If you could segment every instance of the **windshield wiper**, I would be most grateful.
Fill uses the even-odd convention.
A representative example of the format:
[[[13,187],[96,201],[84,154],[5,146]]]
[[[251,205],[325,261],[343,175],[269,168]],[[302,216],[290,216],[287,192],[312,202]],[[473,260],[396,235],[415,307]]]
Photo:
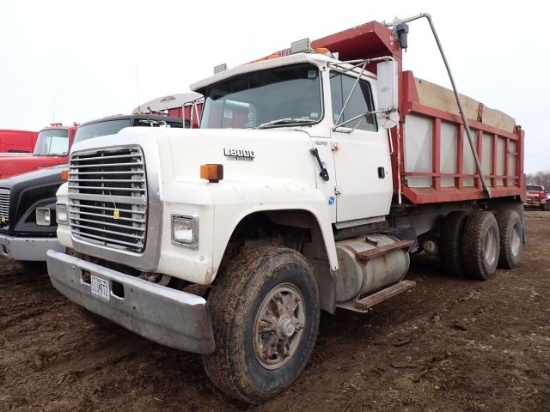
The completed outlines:
[[[257,129],[263,129],[276,127],[281,126],[303,125],[308,124],[316,123],[317,121],[312,119],[306,118],[281,118],[283,119],[278,119],[267,122],[256,126]]]

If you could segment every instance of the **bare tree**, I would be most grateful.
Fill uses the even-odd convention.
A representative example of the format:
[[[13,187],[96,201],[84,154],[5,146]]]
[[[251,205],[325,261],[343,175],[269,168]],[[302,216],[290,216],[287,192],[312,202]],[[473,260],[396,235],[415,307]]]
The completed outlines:
[[[532,174],[526,174],[526,183],[529,184],[539,184],[544,186],[547,191],[550,190],[550,171],[537,171],[536,173]]]

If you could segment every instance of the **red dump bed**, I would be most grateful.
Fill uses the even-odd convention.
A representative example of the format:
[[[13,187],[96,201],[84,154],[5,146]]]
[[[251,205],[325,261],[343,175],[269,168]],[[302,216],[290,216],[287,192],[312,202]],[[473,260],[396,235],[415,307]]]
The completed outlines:
[[[452,91],[414,77],[412,72],[405,72],[401,74],[400,95],[401,124],[392,133],[395,150],[393,158],[394,184],[408,200],[415,204],[454,201],[483,198],[484,194],[474,157],[454,95]],[[525,186],[523,170],[524,132],[512,118],[501,112],[488,108],[481,103],[461,95],[476,152],[480,162],[481,170],[492,197],[525,196]]]

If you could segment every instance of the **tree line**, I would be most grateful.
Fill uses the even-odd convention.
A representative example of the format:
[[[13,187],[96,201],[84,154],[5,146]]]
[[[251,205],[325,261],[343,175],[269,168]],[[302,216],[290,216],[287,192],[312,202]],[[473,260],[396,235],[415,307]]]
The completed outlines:
[[[531,174],[526,174],[525,177],[526,184],[536,184],[543,185],[548,192],[550,189],[550,171],[538,171],[538,172]]]

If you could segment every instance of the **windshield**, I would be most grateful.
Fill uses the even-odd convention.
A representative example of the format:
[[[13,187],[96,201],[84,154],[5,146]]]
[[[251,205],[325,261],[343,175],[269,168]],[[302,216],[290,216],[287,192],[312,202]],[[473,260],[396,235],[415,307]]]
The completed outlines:
[[[215,84],[209,87],[204,91],[205,99],[201,128],[254,128],[281,127],[311,124],[320,121],[322,114],[321,81],[318,68],[310,64],[300,64],[244,74]]]
[[[47,129],[39,132],[38,138],[35,146],[34,155],[67,155],[69,147],[69,133],[67,129]]]
[[[122,128],[127,127],[131,125],[131,119],[122,119],[120,120],[113,120],[81,125],[77,129],[75,136],[75,142],[86,140],[94,137],[107,135],[114,134],[118,133]]]

